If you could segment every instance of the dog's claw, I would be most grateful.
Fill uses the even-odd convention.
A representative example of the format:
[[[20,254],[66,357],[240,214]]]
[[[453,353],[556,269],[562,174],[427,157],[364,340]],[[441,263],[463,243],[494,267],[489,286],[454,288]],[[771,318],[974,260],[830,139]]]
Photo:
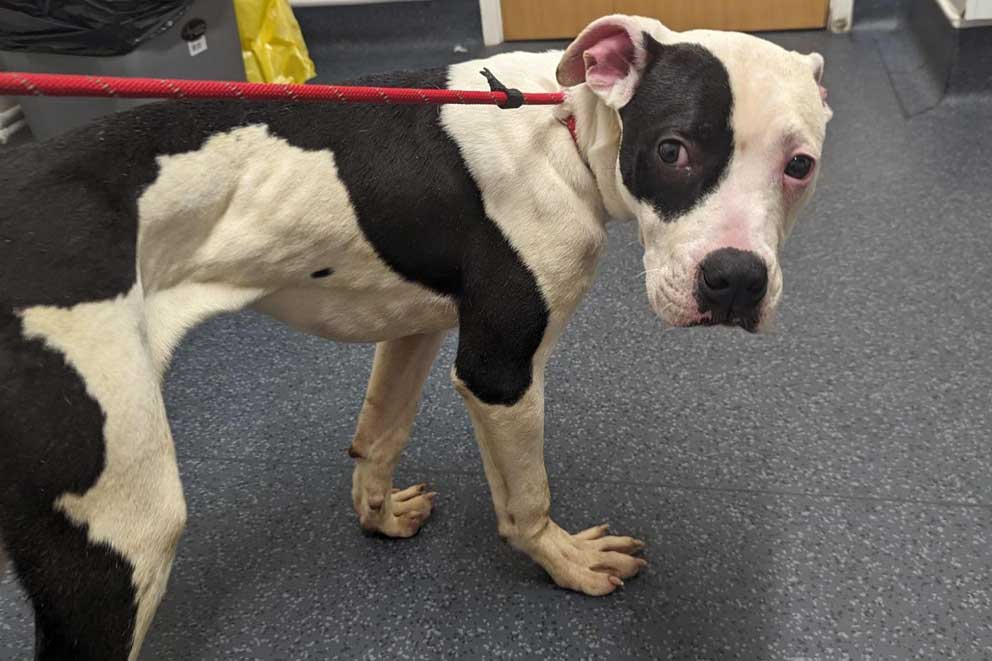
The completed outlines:
[[[393,494],[394,500],[399,501],[407,501],[417,497],[423,494],[427,487],[427,483],[422,483],[402,490],[396,491]]]
[[[360,499],[356,505],[363,528],[390,537],[410,537],[416,534],[424,522],[432,514],[436,492],[425,493],[428,484],[422,483],[403,489],[391,488],[387,499],[382,495],[367,495],[363,505]]]
[[[576,539],[591,540],[601,538],[609,531],[609,524],[603,524],[589,528],[580,532],[575,535]]]
[[[570,535],[552,522],[540,536],[532,541],[525,550],[544,567],[559,586],[596,596],[608,594],[624,585],[624,580],[635,576],[648,562],[643,559],[632,555],[644,547],[644,543],[631,537],[605,535],[609,527],[605,524],[587,529],[575,535]]]

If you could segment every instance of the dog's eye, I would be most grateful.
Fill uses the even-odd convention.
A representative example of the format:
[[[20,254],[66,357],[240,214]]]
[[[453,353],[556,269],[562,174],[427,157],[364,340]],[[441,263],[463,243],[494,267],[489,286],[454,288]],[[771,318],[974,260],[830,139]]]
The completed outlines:
[[[661,142],[658,147],[658,152],[660,160],[665,164],[680,168],[688,166],[688,152],[685,146],[677,140],[669,139]]]
[[[786,164],[785,173],[788,177],[798,180],[803,180],[808,176],[812,169],[815,162],[811,157],[804,155],[796,155]]]

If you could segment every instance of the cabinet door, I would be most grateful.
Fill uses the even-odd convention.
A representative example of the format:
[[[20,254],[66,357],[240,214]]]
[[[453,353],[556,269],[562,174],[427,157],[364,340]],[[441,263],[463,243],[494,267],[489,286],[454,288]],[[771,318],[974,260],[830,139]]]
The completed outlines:
[[[615,0],[615,11],[621,13],[656,17],[673,30],[708,29],[746,31],[763,31],[822,28],[826,27],[829,0]]]
[[[817,29],[826,27],[829,0],[501,0],[505,39],[511,40],[572,38],[588,23],[596,18],[613,13],[633,14],[657,18],[671,28],[679,31],[699,28],[747,31],[759,31],[805,29]]]
[[[565,39],[574,37],[585,26],[597,18],[615,13],[615,0],[501,0],[504,39],[511,40]]]
[[[992,0],[967,0],[967,2],[964,14],[964,18],[969,21],[974,20],[988,20],[992,19]]]

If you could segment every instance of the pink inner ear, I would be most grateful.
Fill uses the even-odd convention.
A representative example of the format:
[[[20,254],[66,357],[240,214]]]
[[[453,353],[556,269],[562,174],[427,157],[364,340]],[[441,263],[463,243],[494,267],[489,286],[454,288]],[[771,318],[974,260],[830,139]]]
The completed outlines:
[[[828,93],[827,89],[823,86],[819,84],[819,91],[821,100],[825,106],[827,103],[828,97]]]
[[[586,82],[594,88],[608,88],[627,76],[630,71],[635,54],[634,46],[626,30],[621,30],[601,39],[582,53],[586,71]]]

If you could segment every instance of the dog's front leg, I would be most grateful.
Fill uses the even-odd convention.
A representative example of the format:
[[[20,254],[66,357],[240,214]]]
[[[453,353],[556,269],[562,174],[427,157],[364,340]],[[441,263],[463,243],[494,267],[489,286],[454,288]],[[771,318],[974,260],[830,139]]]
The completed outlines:
[[[531,370],[530,379],[511,374],[522,367],[518,359],[501,366],[501,352],[483,344],[466,329],[463,323],[459,349],[459,358],[452,376],[457,389],[464,399],[476,432],[493,498],[500,535],[541,565],[559,586],[593,595],[605,595],[623,584],[622,579],[635,575],[647,562],[632,555],[643,547],[643,543],[630,537],[607,536],[605,524],[572,535],[561,528],[550,518],[550,494],[544,460],[544,390],[543,359],[550,343],[548,336],[536,355],[522,368]],[[506,384],[516,384],[523,392],[510,392]],[[469,357],[467,352],[480,352],[484,358]],[[495,393],[503,393],[502,401],[493,402]]]
[[[353,476],[353,503],[363,528],[392,537],[409,537],[416,533],[432,511],[434,493],[426,493],[425,484],[401,490],[392,489],[393,473],[409,437],[418,406],[422,387],[446,333],[441,331],[377,343],[373,367],[355,435],[349,453],[357,461]]]

